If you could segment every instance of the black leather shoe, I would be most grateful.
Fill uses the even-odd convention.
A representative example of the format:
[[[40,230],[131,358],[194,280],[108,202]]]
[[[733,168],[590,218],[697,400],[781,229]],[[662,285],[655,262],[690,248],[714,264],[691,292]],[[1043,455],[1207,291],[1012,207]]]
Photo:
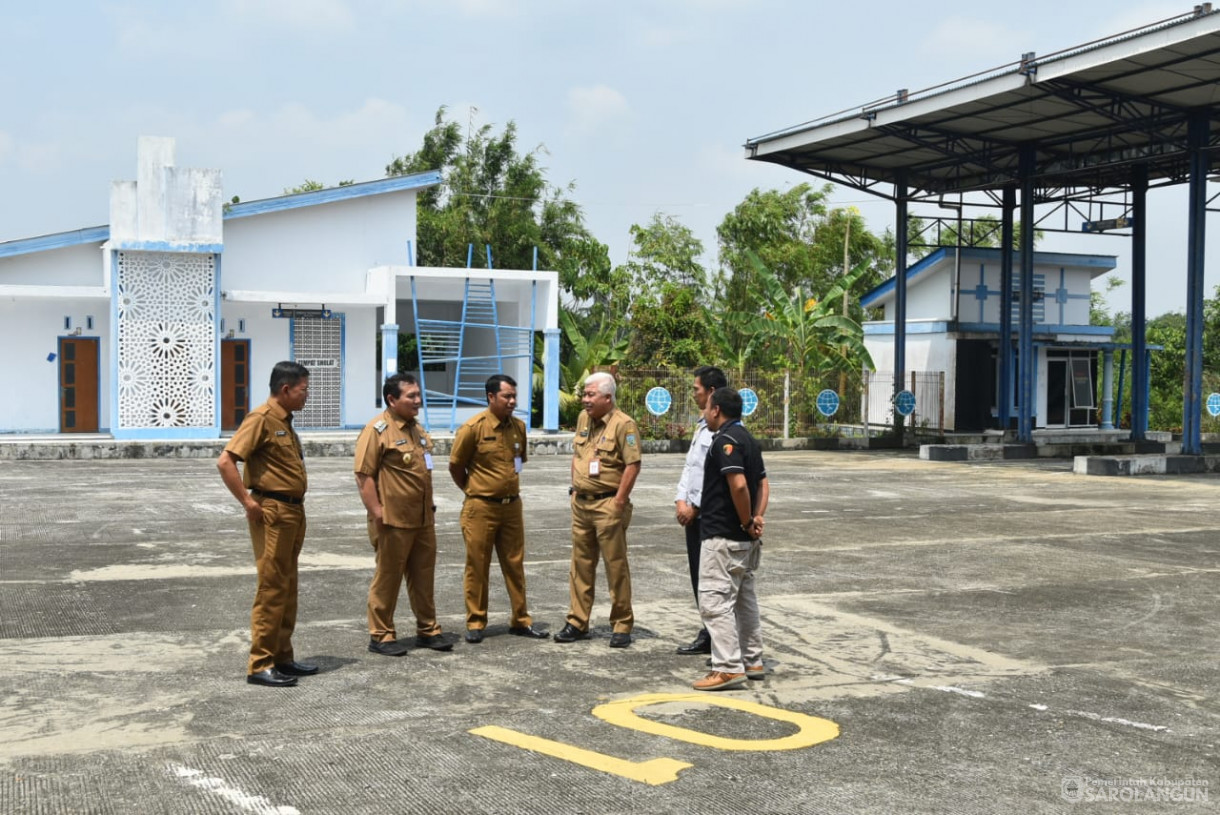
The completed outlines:
[[[319,673],[319,666],[312,664],[294,661],[275,665],[275,669],[282,674],[289,676],[310,676]]]
[[[392,640],[381,642],[371,638],[368,647],[369,651],[375,653],[388,656],[397,657],[405,656],[408,651],[407,647],[397,640]]]
[[[701,629],[694,640],[690,643],[685,645],[679,646],[676,650],[677,654],[688,655],[711,654],[711,643],[710,636],[706,629]]]
[[[295,676],[289,676],[281,673],[277,670],[273,668],[247,675],[247,683],[271,687],[288,687],[297,685],[297,680]]]
[[[509,634],[516,636],[538,639],[547,639],[549,635],[545,632],[537,630],[531,626],[525,626],[521,627],[509,627]]]
[[[417,635],[415,645],[437,651],[451,651],[454,642],[446,640],[442,634],[435,634],[433,635]]]
[[[632,637],[629,633],[621,632],[615,632],[617,633],[612,633],[609,645],[612,648],[625,648],[631,645],[632,641]]]
[[[465,633],[465,639],[468,643],[475,644],[481,643],[484,639],[484,633],[483,629],[467,629]]]
[[[577,628],[568,622],[558,633],[554,634],[553,638],[555,642],[564,643],[570,643],[580,639],[588,638],[588,632]]]

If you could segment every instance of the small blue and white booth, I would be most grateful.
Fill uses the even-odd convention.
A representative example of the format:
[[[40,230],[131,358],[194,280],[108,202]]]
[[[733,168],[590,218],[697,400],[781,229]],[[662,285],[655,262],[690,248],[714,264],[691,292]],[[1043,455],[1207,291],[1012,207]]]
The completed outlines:
[[[997,248],[940,248],[907,268],[906,364],[910,371],[944,372],[944,420],[947,431],[976,432],[997,427],[998,369],[997,358],[1000,340],[1001,252]],[[1090,325],[1091,281],[1116,268],[1114,256],[1034,252],[1035,428],[1061,428],[1112,427],[1113,418],[1105,413],[1110,404],[1103,396],[1112,390],[1114,352],[1122,348],[1113,342],[1113,327]],[[865,342],[878,371],[893,370],[895,282],[892,278],[866,294],[860,301],[865,308],[884,309],[883,319],[864,323]],[[1014,291],[1011,343],[1016,350],[1019,302]],[[1015,401],[1018,389],[1014,380],[1008,390],[1014,397],[1009,416],[1018,416]],[[1102,378],[1103,399],[1097,399],[1099,373]],[[1019,252],[1012,263],[1020,268]],[[1014,360],[1012,378],[1019,368]]]

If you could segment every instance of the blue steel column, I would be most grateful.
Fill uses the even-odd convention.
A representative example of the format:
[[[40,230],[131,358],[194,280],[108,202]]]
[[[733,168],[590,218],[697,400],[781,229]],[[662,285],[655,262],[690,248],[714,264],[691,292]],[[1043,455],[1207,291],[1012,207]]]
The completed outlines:
[[[1019,353],[1018,363],[1019,382],[1018,401],[1018,443],[1029,444],[1033,442],[1034,406],[1034,378],[1036,370],[1033,342],[1033,241],[1035,229],[1034,220],[1034,153],[1031,145],[1021,148],[1019,173],[1021,186],[1020,217],[1021,226],[1020,249]]]
[[[1185,343],[1186,359],[1186,382],[1183,415],[1182,453],[1192,455],[1201,454],[1201,429],[1202,351],[1204,288],[1206,202],[1206,179],[1208,171],[1207,147],[1210,125],[1209,117],[1204,113],[1195,113],[1190,120],[1188,133],[1190,156],[1187,275],[1186,333]]]
[[[895,240],[896,252],[895,283],[894,356],[894,395],[905,389],[905,354],[907,290],[907,260],[908,248],[907,229],[908,193],[904,174],[899,172],[896,177],[895,189],[896,215]],[[902,439],[905,418],[894,410],[894,431],[900,443]]]
[[[560,331],[556,328],[549,328],[544,331],[544,359],[543,426],[544,432],[554,433],[559,431],[560,357]]]
[[[1149,384],[1146,367],[1142,363],[1146,356],[1146,241],[1148,172],[1146,165],[1138,165],[1133,169],[1132,184],[1132,285],[1131,308],[1132,351],[1131,416],[1131,439],[1139,442],[1145,439],[1148,425],[1148,402]],[[1119,410],[1121,414],[1121,386]]]
[[[1006,433],[1011,424],[1013,356],[1012,333],[1012,295],[1014,240],[1014,213],[1016,206],[1016,188],[1009,184],[1003,189],[1002,206],[1000,287],[1001,292],[999,326],[998,365],[999,388],[997,392],[999,428]]]
[[[387,378],[398,372],[398,361],[397,356],[399,325],[395,324],[383,324],[381,328],[382,342],[382,367],[383,377]]]

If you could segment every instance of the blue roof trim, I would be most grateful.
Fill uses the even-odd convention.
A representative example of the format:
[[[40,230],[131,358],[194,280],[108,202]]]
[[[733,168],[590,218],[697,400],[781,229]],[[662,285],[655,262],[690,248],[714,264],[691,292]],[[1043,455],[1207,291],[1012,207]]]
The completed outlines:
[[[1111,270],[1117,267],[1116,256],[1092,255],[1069,253],[1040,252],[1034,251],[1034,261],[1036,265],[1043,265]],[[933,267],[957,250],[953,247],[941,247],[926,257],[908,267],[906,276],[908,284],[921,273]],[[861,306],[868,307],[882,297],[894,291],[896,284],[896,278],[890,278],[861,297]],[[999,260],[1001,252],[999,248],[961,248],[961,260]],[[1020,253],[1016,251],[1013,255],[1014,269],[1014,279],[1020,260]]]
[[[443,178],[438,170],[404,176],[400,176],[321,190],[234,204],[225,205],[223,218],[226,220],[283,211],[381,194],[410,190],[419,190],[440,184]]]
[[[102,243],[109,239],[110,230],[108,225],[99,226],[0,243],[0,258],[15,256],[69,247],[91,243]]]
[[[123,241],[112,244],[111,248],[117,250],[168,252],[191,253],[201,253],[218,254],[223,252],[223,244],[214,243],[179,242],[169,241]]]

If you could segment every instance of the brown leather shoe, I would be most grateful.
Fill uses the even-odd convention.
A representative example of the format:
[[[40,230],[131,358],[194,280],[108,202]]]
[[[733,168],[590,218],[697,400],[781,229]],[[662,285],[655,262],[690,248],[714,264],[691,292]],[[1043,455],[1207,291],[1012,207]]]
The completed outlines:
[[[765,679],[766,669],[764,665],[761,663],[755,666],[745,666],[745,675],[750,680],[761,680]]]
[[[717,671],[712,671],[705,677],[693,683],[693,689],[707,691],[718,691],[741,686],[747,681],[745,673],[729,673]]]

